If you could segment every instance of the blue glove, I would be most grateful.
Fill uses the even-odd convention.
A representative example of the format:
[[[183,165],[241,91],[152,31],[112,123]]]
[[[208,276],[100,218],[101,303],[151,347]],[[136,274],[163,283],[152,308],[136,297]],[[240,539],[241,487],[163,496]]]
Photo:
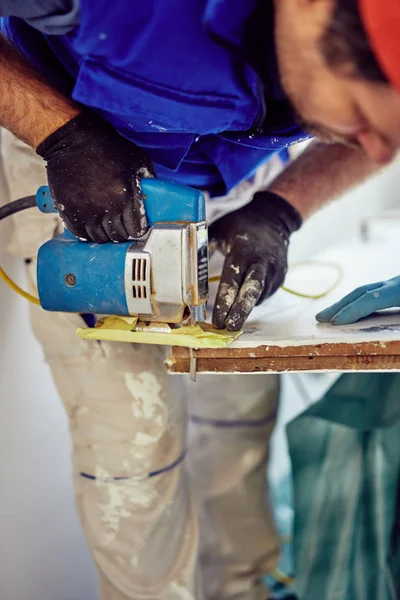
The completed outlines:
[[[335,304],[316,315],[316,319],[321,323],[329,322],[336,325],[343,325],[353,323],[361,319],[370,315],[376,311],[394,307],[400,307],[400,276],[387,281],[374,283],[367,285],[358,288]]]

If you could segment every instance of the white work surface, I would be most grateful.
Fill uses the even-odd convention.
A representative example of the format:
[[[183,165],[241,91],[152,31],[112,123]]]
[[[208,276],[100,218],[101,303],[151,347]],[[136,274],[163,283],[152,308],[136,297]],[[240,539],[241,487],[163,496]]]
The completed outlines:
[[[347,370],[400,370],[400,311],[394,310],[374,315],[355,324],[344,326],[317,323],[315,316],[319,311],[335,302],[358,286],[394,277],[400,273],[400,245],[393,238],[388,242],[377,241],[365,243],[361,242],[331,248],[311,262],[302,264],[290,269],[284,285],[300,292],[311,294],[318,294],[331,287],[337,278],[339,266],[343,274],[339,283],[329,295],[319,300],[304,299],[280,290],[270,299],[254,310],[241,337],[226,350],[196,350],[198,372],[261,372]],[[166,362],[170,372],[189,372],[189,352],[185,349],[174,348],[172,358]]]

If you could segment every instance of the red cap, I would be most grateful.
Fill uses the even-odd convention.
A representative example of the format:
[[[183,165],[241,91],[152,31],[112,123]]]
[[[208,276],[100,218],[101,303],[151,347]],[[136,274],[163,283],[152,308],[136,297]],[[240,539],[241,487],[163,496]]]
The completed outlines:
[[[400,0],[359,0],[359,6],[362,19],[373,51],[382,70],[390,82],[400,91]]]

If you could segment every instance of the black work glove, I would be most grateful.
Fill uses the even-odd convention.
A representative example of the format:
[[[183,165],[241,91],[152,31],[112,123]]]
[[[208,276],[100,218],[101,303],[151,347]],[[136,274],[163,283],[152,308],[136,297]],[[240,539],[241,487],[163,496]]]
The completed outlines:
[[[141,178],[155,176],[154,166],[149,156],[141,149],[117,133],[112,126],[93,113],[83,112],[54,132],[38,146],[37,153],[47,161],[47,171],[49,186],[59,214],[68,229],[77,237],[101,243],[110,241],[121,242],[130,237],[138,238],[145,234],[148,228],[140,183]]]
[[[287,271],[287,253],[290,234],[301,226],[302,220],[296,209],[281,197],[270,192],[265,191],[257,193],[248,205],[222,218],[210,226],[209,230],[211,251],[216,247],[226,256],[213,314],[213,323],[218,329],[226,328],[232,331],[241,329],[255,305],[276,292],[283,282]]]

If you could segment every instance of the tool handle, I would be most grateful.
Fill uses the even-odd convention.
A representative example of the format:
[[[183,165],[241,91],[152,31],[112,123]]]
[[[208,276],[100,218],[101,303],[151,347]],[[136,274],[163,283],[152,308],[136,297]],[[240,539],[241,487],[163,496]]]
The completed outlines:
[[[185,222],[200,222],[206,220],[205,199],[204,195],[196,189],[171,182],[155,178],[146,178],[141,180],[141,185],[144,198],[144,203],[148,222],[150,227],[156,223]],[[57,211],[48,186],[41,186],[38,190],[36,196],[37,207],[44,213],[56,213]]]

